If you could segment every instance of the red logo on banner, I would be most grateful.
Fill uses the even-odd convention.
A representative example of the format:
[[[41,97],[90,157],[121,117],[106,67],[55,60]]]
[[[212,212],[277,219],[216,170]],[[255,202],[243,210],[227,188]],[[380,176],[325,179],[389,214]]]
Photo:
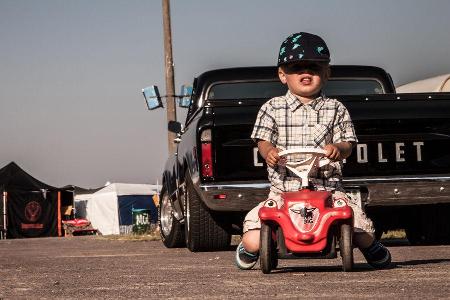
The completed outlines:
[[[37,221],[41,214],[42,208],[41,210],[41,206],[38,202],[34,201],[32,201],[28,203],[25,208],[25,216],[28,221],[33,223]]]
[[[43,229],[43,224],[27,224],[21,223],[21,229],[25,230],[34,229]]]

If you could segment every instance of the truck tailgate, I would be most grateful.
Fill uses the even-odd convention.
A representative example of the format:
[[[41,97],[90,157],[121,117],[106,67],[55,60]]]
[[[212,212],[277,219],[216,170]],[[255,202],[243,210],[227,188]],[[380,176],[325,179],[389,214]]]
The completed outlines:
[[[353,120],[359,141],[352,154],[345,162],[344,171],[344,178],[361,177],[396,176],[424,174],[450,174],[450,95],[431,100],[425,96],[398,99],[397,95],[375,95],[368,101],[360,96],[340,99],[348,109]],[[256,145],[250,137],[257,113],[263,101],[257,103],[246,103],[240,106],[220,105],[213,106],[214,114],[214,130],[215,180],[220,181],[251,180],[267,179],[266,167],[256,149]]]
[[[372,101],[343,101],[351,114],[359,141],[351,156],[346,161],[344,169],[344,177],[361,176],[369,177],[374,176],[388,176],[430,174],[450,174],[450,98],[438,100],[427,100],[423,99],[408,99]]]
[[[267,179],[266,167],[262,165],[263,160],[257,152],[256,144],[250,137],[260,105],[255,106],[235,107],[214,107],[214,134],[215,159],[214,178],[218,181],[252,180]]]

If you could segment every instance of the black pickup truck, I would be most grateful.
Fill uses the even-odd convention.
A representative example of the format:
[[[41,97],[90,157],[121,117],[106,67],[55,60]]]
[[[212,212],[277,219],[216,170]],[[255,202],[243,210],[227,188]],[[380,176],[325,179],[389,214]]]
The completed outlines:
[[[324,88],[325,95],[338,99],[345,104],[351,114],[359,141],[352,154],[344,163],[344,184],[349,195],[356,198],[374,222],[378,235],[389,229],[404,229],[411,244],[450,243],[450,94],[441,93],[419,94],[396,94],[391,78],[383,69],[369,66],[332,66],[330,79]],[[257,113],[262,104],[269,99],[286,93],[286,87],[279,82],[276,67],[248,67],[214,70],[204,73],[195,79],[185,124],[170,121],[169,130],[178,133],[176,154],[167,160],[163,176],[163,186],[160,197],[160,226],[163,242],[168,247],[179,247],[186,246],[192,251],[206,251],[226,248],[230,242],[231,235],[241,233],[243,217],[257,203],[266,199],[269,188],[266,166],[250,136]]]

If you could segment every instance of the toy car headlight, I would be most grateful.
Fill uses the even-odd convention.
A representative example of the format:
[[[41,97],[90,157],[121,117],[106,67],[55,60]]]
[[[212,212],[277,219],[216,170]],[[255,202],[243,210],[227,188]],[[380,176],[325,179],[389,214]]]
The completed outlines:
[[[333,206],[336,207],[343,207],[347,205],[346,201],[342,199],[335,199],[333,203]]]
[[[270,199],[268,200],[264,203],[264,207],[272,208],[276,208],[277,206],[276,202],[273,200]]]

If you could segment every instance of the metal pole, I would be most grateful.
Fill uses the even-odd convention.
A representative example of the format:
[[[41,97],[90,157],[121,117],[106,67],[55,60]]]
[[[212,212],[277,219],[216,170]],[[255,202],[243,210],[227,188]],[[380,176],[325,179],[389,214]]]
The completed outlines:
[[[62,222],[61,215],[61,191],[58,191],[57,194],[57,210],[58,208],[57,217],[57,225],[58,237],[60,237],[62,236],[61,223]]]
[[[3,226],[2,230],[4,235],[3,238],[6,238],[7,230],[7,219],[6,210],[7,192],[5,191],[3,191]]]
[[[166,84],[167,106],[167,121],[176,121],[176,113],[174,80],[174,67],[172,53],[171,21],[170,20],[170,0],[162,0],[163,19],[164,41],[165,65],[165,80]],[[175,133],[168,132],[168,144],[169,154],[175,153],[176,147],[174,140],[176,137]]]

